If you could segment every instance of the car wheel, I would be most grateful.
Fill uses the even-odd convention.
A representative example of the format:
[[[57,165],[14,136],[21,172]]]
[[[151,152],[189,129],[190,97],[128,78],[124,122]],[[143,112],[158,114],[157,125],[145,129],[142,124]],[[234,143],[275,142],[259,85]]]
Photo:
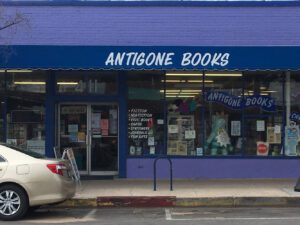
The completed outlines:
[[[15,185],[14,185],[8,184],[10,185],[4,185],[0,187],[0,219],[5,220],[16,220],[22,218],[26,213],[28,209],[29,205],[27,196],[23,189]]]

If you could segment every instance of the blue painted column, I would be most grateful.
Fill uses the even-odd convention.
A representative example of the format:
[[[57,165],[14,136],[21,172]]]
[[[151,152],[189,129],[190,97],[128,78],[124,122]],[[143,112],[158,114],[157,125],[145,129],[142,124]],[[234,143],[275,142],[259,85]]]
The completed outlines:
[[[128,133],[127,126],[128,122],[127,121],[128,116],[127,115],[127,77],[125,72],[120,72],[119,75],[118,79],[119,99],[119,177],[122,178],[126,178],[127,175],[126,170],[126,165],[127,167],[126,160],[128,143],[127,142],[127,131]]]
[[[45,153],[47,157],[54,157],[54,153],[53,148],[55,145],[55,123],[56,125],[55,116],[55,98],[54,100],[55,92],[55,75],[53,71],[52,71],[48,73],[48,75],[46,85],[46,92],[45,107],[46,111],[45,116],[45,135],[46,151]]]

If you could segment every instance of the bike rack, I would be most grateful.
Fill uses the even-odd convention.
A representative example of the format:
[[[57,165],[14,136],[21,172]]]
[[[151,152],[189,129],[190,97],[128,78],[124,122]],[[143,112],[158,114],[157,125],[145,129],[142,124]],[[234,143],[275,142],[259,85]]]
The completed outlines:
[[[155,181],[157,180],[156,177],[157,177],[156,174],[156,167],[157,161],[161,159],[165,159],[168,160],[170,168],[170,191],[173,191],[173,177],[172,166],[172,162],[170,158],[168,157],[161,156],[163,157],[159,157],[154,160],[154,166],[153,164],[154,172],[154,191],[156,191],[157,182]]]

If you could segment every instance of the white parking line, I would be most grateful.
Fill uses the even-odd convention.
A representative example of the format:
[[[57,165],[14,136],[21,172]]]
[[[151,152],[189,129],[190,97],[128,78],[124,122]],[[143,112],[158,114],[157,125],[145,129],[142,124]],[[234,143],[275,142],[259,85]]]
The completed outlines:
[[[179,221],[217,221],[215,220],[221,221],[240,220],[244,221],[247,220],[300,220],[300,217],[211,217],[185,218],[174,218],[173,219],[172,214],[179,214],[177,213],[172,213],[169,209],[165,209],[166,220]],[[184,214],[183,212],[182,214]]]

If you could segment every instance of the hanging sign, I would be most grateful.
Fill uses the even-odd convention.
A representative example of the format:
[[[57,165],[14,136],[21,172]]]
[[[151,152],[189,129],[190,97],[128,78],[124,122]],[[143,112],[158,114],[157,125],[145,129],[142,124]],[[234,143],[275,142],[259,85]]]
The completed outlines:
[[[237,97],[224,92],[207,92],[205,95],[205,100],[209,102],[214,102],[219,103],[231,109],[236,110],[240,110],[244,108],[253,107],[258,107],[265,111],[272,112],[276,111],[275,101],[274,99],[268,96],[255,95],[251,96],[245,96],[244,98],[240,97]]]
[[[291,113],[289,118],[291,118],[289,119],[296,122],[300,122],[300,113],[294,112],[292,113]]]

